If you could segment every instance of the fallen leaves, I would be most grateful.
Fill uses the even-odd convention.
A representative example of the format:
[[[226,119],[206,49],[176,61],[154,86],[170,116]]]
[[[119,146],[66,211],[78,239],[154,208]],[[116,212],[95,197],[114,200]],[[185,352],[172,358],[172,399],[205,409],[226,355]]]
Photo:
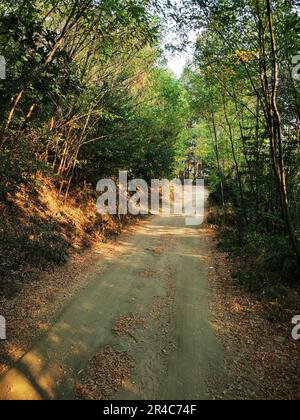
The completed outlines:
[[[128,382],[134,367],[134,363],[130,356],[125,352],[118,352],[109,346],[108,346],[98,353],[91,359],[90,363],[85,372],[85,378],[75,386],[75,395],[78,400],[102,400],[107,399],[116,393],[122,386]]]
[[[133,313],[130,313],[126,315],[121,317],[120,319],[116,321],[112,327],[112,332],[118,336],[121,337],[129,337],[134,338],[134,331],[138,328],[142,328],[145,324],[145,320],[141,319],[137,315]]]
[[[223,384],[210,384],[211,392],[221,399],[232,399],[249,400],[266,399],[270,400],[299,399],[300,379],[299,352],[299,343],[291,341],[289,325],[285,322],[272,322],[267,315],[266,306],[253,295],[244,290],[229,274],[230,263],[225,254],[215,252],[215,260],[216,272],[210,272],[210,283],[213,293],[211,309],[214,318],[213,325],[225,348],[225,364],[229,382],[228,388],[224,391]]]
[[[156,276],[156,275],[155,271],[150,270],[146,269],[148,270],[144,270],[141,275],[142,275],[142,277],[148,278],[152,278]]]

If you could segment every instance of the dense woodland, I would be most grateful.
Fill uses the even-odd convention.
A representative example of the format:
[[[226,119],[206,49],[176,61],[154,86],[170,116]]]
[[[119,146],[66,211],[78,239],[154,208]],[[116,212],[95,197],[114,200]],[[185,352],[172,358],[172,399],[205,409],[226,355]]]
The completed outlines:
[[[95,184],[101,177],[116,176],[119,170],[127,169],[132,176],[146,179],[172,177],[178,175],[190,137],[197,138],[197,157],[210,171],[209,184],[212,200],[220,209],[214,213],[214,220],[223,228],[222,245],[250,258],[259,270],[258,275],[243,274],[251,285],[276,283],[280,285],[299,281],[300,251],[300,138],[300,87],[295,58],[300,54],[299,31],[300,27],[299,2],[291,0],[184,0],[180,1],[130,0],[79,1],[75,0],[25,1],[7,0],[0,3],[0,54],[6,59],[7,73],[6,80],[0,80],[0,185],[1,207],[7,219],[1,221],[1,275],[5,277],[10,269],[13,273],[21,267],[12,265],[21,258],[28,258],[28,248],[32,249],[32,234],[37,247],[41,248],[44,226],[37,228],[32,220],[25,230],[16,230],[12,247],[17,254],[11,265],[7,262],[8,231],[13,227],[8,215],[16,210],[14,198],[23,195],[27,202],[39,186],[49,180],[56,190],[62,207],[84,189],[94,201]],[[176,32],[176,49],[186,49],[186,33],[193,30],[197,36],[194,52],[181,78],[177,79],[166,67],[163,48],[166,31]],[[57,238],[46,237],[48,247],[57,248]],[[46,247],[43,258],[52,255]]]
[[[276,282],[275,295],[282,292],[282,283],[299,281],[300,250],[299,245],[300,230],[299,219],[299,151],[300,105],[299,76],[295,65],[299,52],[299,2],[287,1],[226,1],[210,2],[191,2],[188,14],[197,27],[201,27],[201,34],[198,38],[193,66],[186,71],[185,78],[194,114],[200,123],[200,135],[206,139],[208,165],[213,168],[211,187],[219,204],[226,209],[219,223],[232,227],[223,234],[225,243],[235,242],[239,255],[249,264],[248,257],[253,257],[245,279],[251,286],[269,289],[269,282]]]

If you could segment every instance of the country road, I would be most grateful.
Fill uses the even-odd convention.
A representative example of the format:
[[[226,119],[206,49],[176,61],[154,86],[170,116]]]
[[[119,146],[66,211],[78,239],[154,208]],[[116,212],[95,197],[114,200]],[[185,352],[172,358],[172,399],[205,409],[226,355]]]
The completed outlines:
[[[172,399],[176,400],[212,398],[208,390],[208,382],[221,375],[223,370],[223,350],[217,339],[210,320],[209,308],[210,294],[207,275],[211,264],[209,252],[210,235],[205,226],[190,227],[185,225],[185,218],[176,216],[165,217],[153,216],[137,227],[134,234],[125,238],[121,236],[117,243],[118,253],[104,258],[101,274],[97,272],[86,288],[80,291],[58,316],[55,323],[22,359],[0,379],[0,399],[75,399],[75,385],[83,380],[93,356],[109,346],[113,351],[126,353],[133,362],[130,376],[109,399]],[[134,315],[141,322],[128,334],[116,334],[115,324],[122,325]]]

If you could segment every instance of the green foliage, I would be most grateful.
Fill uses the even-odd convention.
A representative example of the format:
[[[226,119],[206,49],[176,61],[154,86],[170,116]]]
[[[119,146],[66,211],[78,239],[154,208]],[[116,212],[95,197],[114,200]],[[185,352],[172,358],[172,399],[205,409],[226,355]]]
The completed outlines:
[[[126,170],[134,177],[139,177],[145,179],[168,177],[173,175],[175,158],[175,147],[179,136],[185,127],[185,123],[188,116],[188,106],[185,96],[185,92],[179,81],[174,80],[173,76],[164,70],[160,69],[152,69],[145,77],[141,86],[134,86],[134,97],[131,92],[127,92],[130,97],[125,106],[113,97],[109,98],[114,107],[114,111],[117,116],[116,120],[106,123],[101,130],[101,134],[107,136],[107,140],[94,144],[90,144],[83,148],[80,157],[87,164],[83,164],[83,169],[94,160],[96,170],[89,181],[96,182],[95,177],[117,175],[119,169]]]
[[[10,0],[0,3],[0,53],[7,61],[7,80],[0,80],[0,199],[5,200],[22,188],[32,189],[40,171],[46,171],[56,182],[65,201],[73,187],[95,184],[102,177],[117,176],[119,170],[128,170],[131,176],[145,178],[172,178],[182,167],[182,159],[190,139],[195,136],[198,140],[196,157],[210,172],[209,182],[213,201],[224,208],[219,220],[230,227],[227,246],[231,240],[254,256],[258,248],[268,272],[281,280],[293,282],[297,272],[294,255],[299,264],[300,196],[299,149],[300,105],[299,81],[293,78],[292,60],[300,49],[298,33],[300,21],[295,2],[243,0],[182,0],[182,7],[160,0],[57,1],[19,2]],[[171,73],[159,66],[161,55],[159,45],[163,23],[162,16],[172,15],[181,31],[191,27],[199,31],[192,65],[187,67],[181,80],[176,80]],[[48,258],[64,260],[64,250],[61,257],[51,253]],[[46,249],[37,244],[41,254],[46,255]]]
[[[300,214],[299,166],[300,88],[299,81],[293,78],[293,60],[300,48],[298,32],[300,19],[295,7],[297,2],[265,1],[192,1],[186,0],[183,4],[191,6],[190,14],[185,15],[186,22],[194,22],[201,27],[192,68],[186,70],[184,79],[190,98],[190,102],[203,146],[202,157],[211,169],[210,178],[211,198],[214,203],[223,206],[224,211],[219,215],[219,223],[230,227],[234,232],[223,240],[227,249],[235,246],[242,247],[246,253],[261,255],[264,267],[260,266],[261,273],[267,274],[277,270],[280,281],[293,283],[299,274],[300,254],[299,232]],[[255,269],[254,278],[259,275]]]
[[[91,1],[78,2],[66,1],[58,8],[58,1],[47,2],[20,2],[8,1],[0,6],[0,51],[7,63],[7,79],[0,82],[1,101],[0,106],[0,188],[2,198],[8,193],[13,194],[23,185],[33,181],[37,172],[46,168],[49,174],[54,176],[66,198],[75,181],[95,184],[100,177],[114,175],[121,169],[128,169],[132,175],[146,178],[168,176],[174,171],[176,142],[185,126],[188,110],[184,89],[172,75],[156,65],[161,55],[157,45],[161,22],[154,10],[164,11],[166,6],[158,1],[146,2],[131,0],[95,2]]]

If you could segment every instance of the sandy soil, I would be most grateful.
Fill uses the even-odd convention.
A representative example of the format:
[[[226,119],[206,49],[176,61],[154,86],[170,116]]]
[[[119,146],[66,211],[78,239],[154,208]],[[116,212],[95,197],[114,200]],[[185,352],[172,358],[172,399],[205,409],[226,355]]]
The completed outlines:
[[[59,314],[46,324],[44,333],[38,337],[31,348],[0,379],[0,398],[5,399],[57,399],[78,398],[78,392],[84,390],[83,398],[89,398],[87,390],[93,395],[125,399],[210,399],[206,382],[210,377],[222,375],[223,351],[210,321],[209,305],[210,297],[207,278],[210,265],[209,251],[211,240],[211,231],[204,226],[192,227],[186,226],[184,217],[165,217],[155,216],[138,226],[133,233],[121,236],[109,253],[91,261],[92,266],[84,280],[79,281],[80,285],[76,290],[59,311],[53,309],[53,314]],[[109,381],[103,381],[103,368],[96,362],[101,354],[105,355],[108,365],[110,357],[118,361],[121,374],[118,391]],[[122,359],[127,366],[122,369]],[[112,376],[118,375],[112,370]]]
[[[154,216],[129,229],[116,240],[98,246],[95,250],[73,260],[65,267],[26,286],[22,293],[10,301],[3,301],[3,311],[8,321],[8,340],[1,343],[0,399],[142,399],[171,400],[297,398],[299,387],[299,345],[290,339],[290,326],[273,326],[265,317],[260,303],[242,290],[230,276],[231,268],[226,256],[216,251],[215,232],[212,226],[205,225],[194,227],[185,226],[185,218]]]

